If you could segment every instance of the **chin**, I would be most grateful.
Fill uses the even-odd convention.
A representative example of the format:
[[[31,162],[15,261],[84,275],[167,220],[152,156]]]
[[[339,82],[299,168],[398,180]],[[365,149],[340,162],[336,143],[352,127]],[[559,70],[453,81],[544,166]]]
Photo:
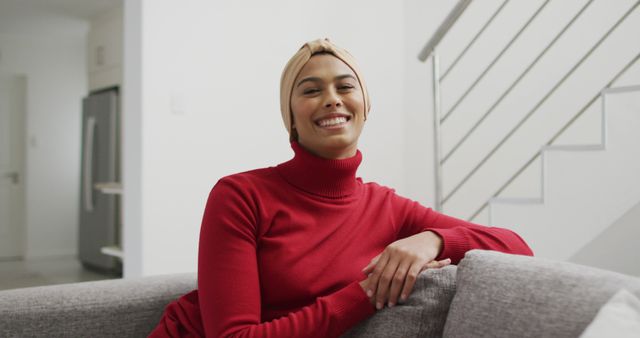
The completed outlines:
[[[305,140],[298,139],[299,144],[306,145],[307,149],[317,154],[335,153],[339,153],[343,151],[350,150],[357,147],[357,142],[358,138],[348,134],[333,135],[320,137],[315,137]]]
[[[329,137],[322,141],[321,143],[334,148],[337,147],[349,147],[356,143],[356,140],[352,137],[345,135],[335,135],[330,137]]]

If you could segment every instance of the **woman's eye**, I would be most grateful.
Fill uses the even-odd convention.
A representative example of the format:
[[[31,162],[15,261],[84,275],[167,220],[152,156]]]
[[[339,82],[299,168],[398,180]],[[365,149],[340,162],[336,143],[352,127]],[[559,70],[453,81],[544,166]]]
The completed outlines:
[[[309,94],[313,94],[319,92],[319,89],[315,88],[308,88],[310,89],[305,89],[303,92],[303,94],[307,95]]]
[[[349,90],[355,88],[351,85],[341,85],[343,86],[339,86],[338,89],[341,90]]]

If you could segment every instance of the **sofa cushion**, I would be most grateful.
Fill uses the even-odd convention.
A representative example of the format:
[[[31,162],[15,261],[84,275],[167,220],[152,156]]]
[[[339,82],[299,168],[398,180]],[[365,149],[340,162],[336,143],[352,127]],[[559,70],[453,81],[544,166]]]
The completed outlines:
[[[191,290],[196,288],[196,273],[148,277],[128,280],[114,280],[68,284],[0,291],[0,337],[146,337],[159,321],[163,310],[168,303]]]
[[[621,288],[633,290],[640,288],[640,279],[617,273],[565,262],[487,251],[474,250],[467,253],[458,266],[457,279],[457,291],[452,302],[444,331],[444,337],[578,337],[593,319],[601,307]]]
[[[628,338],[637,338],[640,334],[640,300],[630,292],[623,288],[615,294],[599,311],[595,318],[581,335],[580,338],[594,338],[605,337]],[[637,294],[640,294],[638,290]]]
[[[420,274],[408,299],[403,303],[391,308],[386,307],[353,328],[341,337],[360,337],[441,337],[450,303],[455,292],[456,266],[448,266],[440,269],[428,269]]]

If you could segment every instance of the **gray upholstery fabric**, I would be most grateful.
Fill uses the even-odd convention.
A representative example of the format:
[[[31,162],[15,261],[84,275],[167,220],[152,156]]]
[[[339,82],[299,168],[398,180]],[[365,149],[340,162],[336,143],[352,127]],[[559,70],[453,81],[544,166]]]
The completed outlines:
[[[384,308],[346,333],[342,337],[354,338],[359,337],[441,337],[449,308],[450,303],[456,289],[455,281],[456,277],[456,266],[448,266],[441,269],[433,269],[427,270],[420,274],[412,292],[407,301],[392,308]]]
[[[8,290],[0,292],[0,337],[145,337],[156,326],[165,307],[169,302],[196,288],[196,273],[148,277],[130,280],[113,280]]]
[[[587,327],[579,338],[596,338],[605,337],[628,338],[638,338],[640,335],[640,299],[638,295],[640,295],[640,290],[636,291],[635,294],[626,289],[622,289],[615,294],[611,299],[600,308],[595,318]]]
[[[599,309],[616,292],[622,288],[633,290],[640,287],[640,279],[612,272],[570,263],[487,251],[474,250],[467,253],[458,266],[457,279],[457,291],[451,305],[444,331],[444,337],[578,337],[596,315]]]

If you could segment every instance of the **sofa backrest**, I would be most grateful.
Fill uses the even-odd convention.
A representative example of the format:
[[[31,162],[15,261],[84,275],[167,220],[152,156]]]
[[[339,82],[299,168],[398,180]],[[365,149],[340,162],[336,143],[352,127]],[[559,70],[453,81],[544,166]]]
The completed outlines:
[[[467,253],[458,266],[456,286],[457,290],[451,304],[444,331],[444,337],[578,337],[593,319],[601,307],[619,290],[624,288],[637,294],[640,289],[640,279],[617,273],[565,262],[479,250],[474,250]]]
[[[456,291],[456,266],[447,266],[440,269],[427,269],[419,275],[413,290],[407,301],[391,308],[386,307],[353,328],[341,337],[346,338],[357,338],[418,337],[441,337],[442,335],[450,303]]]
[[[146,337],[158,323],[164,309],[169,302],[196,288],[196,273],[147,277],[128,280],[114,280],[68,284],[0,291],[0,337]]]

